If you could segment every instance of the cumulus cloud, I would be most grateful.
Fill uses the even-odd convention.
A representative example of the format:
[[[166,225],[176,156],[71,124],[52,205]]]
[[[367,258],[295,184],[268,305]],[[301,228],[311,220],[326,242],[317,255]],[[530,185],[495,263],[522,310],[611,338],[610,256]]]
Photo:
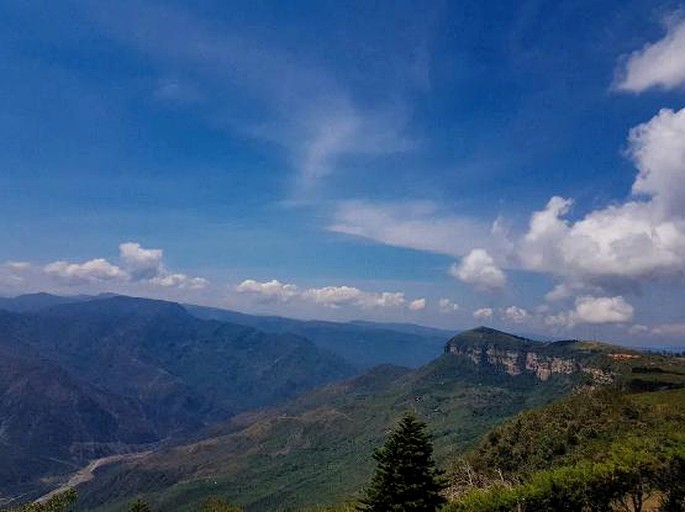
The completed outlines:
[[[418,311],[422,310],[426,308],[427,302],[425,298],[421,298],[411,301],[409,304],[409,309],[413,311]]]
[[[440,313],[449,313],[457,311],[460,309],[460,306],[456,303],[447,298],[440,298],[438,302],[438,309]]]
[[[449,273],[463,282],[472,285],[479,290],[490,291],[502,288],[506,283],[506,278],[504,272],[496,265],[494,260],[487,251],[480,249],[474,249],[467,255],[462,260],[459,265],[453,264],[450,268]]]
[[[614,87],[620,91],[639,93],[654,87],[669,90],[685,85],[685,19],[680,19],[667,25],[667,34],[660,40],[646,45],[641,49],[624,58],[618,69]]]
[[[298,287],[292,284],[282,283],[276,279],[265,282],[261,282],[251,279],[247,279],[240,283],[235,289],[240,293],[246,293],[260,296],[262,300],[271,301],[287,301],[300,294]]]
[[[381,307],[398,307],[404,305],[406,301],[404,294],[400,292],[382,292],[380,293],[364,291],[354,287],[342,286],[328,286],[320,288],[314,288],[306,290],[303,294],[303,299],[319,304],[331,307],[339,307],[343,305],[353,305],[364,308]]]
[[[98,258],[81,263],[71,263],[64,261],[56,261],[46,265],[43,268],[44,272],[49,275],[60,279],[72,284],[78,284],[86,282],[124,280],[128,278],[127,273],[119,267],[102,258]]]
[[[328,228],[334,231],[371,239],[385,244],[462,257],[462,261],[452,266],[450,272],[453,276],[480,289],[495,289],[506,284],[505,268],[516,268],[557,276],[560,282],[545,298],[550,302],[576,297],[626,293],[652,281],[680,279],[685,275],[685,110],[662,109],[650,120],[633,128],[629,133],[626,154],[635,164],[636,174],[629,198],[572,218],[573,200],[558,196],[552,197],[544,208],[532,214],[528,228],[518,236],[502,230],[500,218],[492,224],[443,212],[435,204],[428,202],[373,204],[362,202],[341,203],[335,213],[335,222]]]
[[[421,298],[410,301],[406,299],[405,294],[401,292],[374,292],[362,290],[356,287],[348,286],[327,286],[316,288],[301,289],[293,284],[282,283],[277,280],[261,282],[252,279],[248,279],[239,284],[236,289],[239,293],[250,294],[256,297],[263,302],[288,302],[294,299],[304,303],[315,304],[335,309],[345,306],[351,306],[365,309],[378,308],[394,308],[407,307],[412,310],[417,311],[426,307],[426,299]]]
[[[141,279],[150,279],[158,276],[163,273],[162,258],[163,260],[163,251],[160,249],[144,249],[139,243],[131,242],[127,242],[119,245],[120,257],[125,267],[132,279],[136,280]]]
[[[494,312],[492,308],[482,308],[475,310],[473,313],[474,318],[481,319],[488,319],[492,318]]]
[[[163,251],[159,249],[147,249],[135,242],[126,242],[119,245],[121,265],[117,265],[103,258],[97,258],[81,263],[62,261],[56,261],[43,266],[41,270],[44,274],[67,284],[74,285],[89,283],[112,283],[116,282],[127,283],[140,283],[167,288],[192,289],[200,289],[205,287],[210,283],[207,279],[169,271],[163,266]]]
[[[575,309],[548,316],[545,320],[548,325],[554,327],[572,327],[578,324],[612,324],[629,322],[633,319],[634,309],[622,296],[606,297],[581,296],[575,300]]]
[[[639,171],[633,190],[634,194],[641,196],[627,202],[592,211],[576,222],[571,222],[565,218],[572,204],[570,200],[554,196],[544,209],[533,214],[528,231],[520,243],[519,256],[523,268],[560,275],[572,282],[590,284],[609,285],[613,282],[637,282],[681,275],[685,269],[685,167],[685,109],[675,112],[664,108],[651,120],[632,130],[629,139],[629,153]]]
[[[629,137],[629,152],[639,171],[632,188],[633,193],[637,195],[643,194],[651,198],[651,202],[659,214],[665,217],[685,214],[685,109],[676,112],[670,109],[663,109],[648,122],[639,125],[631,130]],[[685,61],[685,47],[682,54]]]
[[[506,308],[502,313],[503,319],[516,323],[522,323],[526,321],[529,317],[528,311],[522,308],[513,305]]]
[[[149,281],[153,284],[168,288],[171,287],[182,289],[188,289],[197,290],[206,288],[210,283],[207,279],[200,277],[191,277],[182,273],[175,273],[171,274],[167,274],[154,277]]]

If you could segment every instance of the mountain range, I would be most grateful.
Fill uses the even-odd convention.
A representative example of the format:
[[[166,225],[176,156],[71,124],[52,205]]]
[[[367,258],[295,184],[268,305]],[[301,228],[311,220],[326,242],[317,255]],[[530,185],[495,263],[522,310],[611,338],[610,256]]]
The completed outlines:
[[[387,326],[300,321],[274,317],[261,317],[208,308],[186,306],[169,302],[112,295],[64,297],[42,293],[0,299],[0,459],[11,462],[0,467],[0,499],[27,493],[29,497],[52,485],[43,479],[71,472],[96,457],[143,449],[150,445],[184,438],[219,420],[225,420],[242,411],[274,403],[320,385],[354,375],[378,361],[407,363],[417,367],[439,351],[441,331],[415,326],[397,326],[403,330],[393,331]]]
[[[433,434],[438,462],[454,474],[461,461],[497,428],[524,411],[552,406],[568,396],[609,388],[621,393],[667,392],[685,387],[685,363],[680,358],[639,352],[612,345],[574,340],[541,342],[483,327],[451,336],[443,331],[415,325],[305,321],[276,317],[261,317],[216,309],[114,295],[67,297],[37,294],[0,301],[0,460],[0,505],[30,500],[66,482],[71,475],[95,459],[121,454],[98,467],[91,480],[79,484],[80,506],[88,510],[124,510],[134,497],[143,495],[161,510],[190,510],[201,496],[220,494],[254,511],[337,504],[356,497],[374,468],[371,454],[404,411],[412,410],[427,421]]]
[[[198,496],[214,493],[225,495],[251,511],[296,509],[330,505],[355,497],[371,475],[373,464],[371,454],[404,411],[413,410],[429,423],[434,437],[437,459],[445,467],[451,467],[492,428],[522,411],[540,407],[577,392],[613,386],[629,389],[640,388],[643,375],[659,375],[651,389],[677,388],[685,384],[685,365],[666,357],[646,355],[602,344],[571,341],[541,343],[483,327],[461,333],[447,341],[443,355],[416,370],[384,365],[346,381],[330,384],[275,406],[234,417],[201,440],[160,450],[131,462],[125,462],[104,468],[95,480],[81,488],[84,505],[99,510],[120,510],[131,497],[144,493],[161,510],[189,510]]]

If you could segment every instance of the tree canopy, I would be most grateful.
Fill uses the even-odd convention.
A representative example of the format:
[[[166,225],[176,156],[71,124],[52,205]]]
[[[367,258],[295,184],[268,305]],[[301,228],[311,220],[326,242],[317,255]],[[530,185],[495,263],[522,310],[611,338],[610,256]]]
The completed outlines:
[[[446,502],[441,493],[446,485],[441,471],[437,468],[433,459],[433,446],[426,429],[426,424],[421,421],[412,413],[406,413],[388,438],[383,447],[375,450],[373,456],[377,463],[376,471],[358,510],[366,512],[433,512]]]

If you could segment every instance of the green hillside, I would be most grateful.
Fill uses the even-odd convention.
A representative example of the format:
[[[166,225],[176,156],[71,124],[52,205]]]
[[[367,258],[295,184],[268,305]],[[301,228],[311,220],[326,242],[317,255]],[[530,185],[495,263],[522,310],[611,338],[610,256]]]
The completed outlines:
[[[78,487],[80,508],[105,512],[124,511],[133,499],[142,495],[157,511],[193,511],[206,496],[219,495],[251,511],[280,510],[307,510],[355,502],[374,469],[371,455],[403,413],[410,409],[427,422],[434,439],[436,460],[450,474],[451,511],[478,512],[518,510],[522,497],[549,496],[569,483],[581,490],[610,488],[619,493],[604,480],[633,482],[625,467],[650,467],[653,475],[672,475],[679,467],[685,421],[685,360],[674,357],[647,354],[595,342],[568,341],[541,343],[481,327],[450,338],[441,357],[416,370],[390,365],[379,366],[362,375],[307,392],[280,405],[241,414],[197,434],[195,441],[164,448],[130,461],[122,461],[97,469],[94,479]],[[547,504],[542,507],[520,510],[583,510]],[[560,492],[560,498],[576,505],[575,498]],[[667,493],[660,491],[651,500],[663,499]]]
[[[524,412],[487,433],[476,448],[454,462],[451,471],[451,494],[453,501],[447,508],[447,512],[492,512],[554,510],[629,510],[685,511],[685,362],[683,358],[626,351],[604,344],[577,342],[575,348],[605,355],[601,367],[617,376],[612,385],[595,389],[588,388],[538,409]]]
[[[282,406],[237,417],[207,439],[154,454],[134,463],[104,468],[94,481],[82,489],[82,503],[90,508],[106,504],[103,509],[118,510],[132,496],[144,492],[154,504],[165,510],[178,510],[210,493],[219,493],[253,510],[277,510],[293,507],[333,504],[354,498],[367,481],[372,470],[371,451],[382,443],[388,430],[405,410],[414,410],[429,423],[434,436],[438,461],[445,464],[474,445],[485,431],[520,411],[541,405],[569,393],[579,382],[580,375],[555,375],[543,383],[532,372],[513,377],[495,368],[475,364],[467,358],[448,353],[415,371],[388,366],[380,367],[360,377],[311,392]]]
[[[455,464],[451,478],[453,502],[446,508],[447,512],[490,512],[556,510],[644,510],[683,511],[685,504],[685,389],[633,394],[615,389],[585,392],[537,410],[525,412],[487,434],[477,448]]]
[[[149,449],[150,443],[178,442],[215,421],[226,420],[236,413],[276,403],[329,382],[355,375],[355,366],[297,335],[265,333],[242,325],[197,319],[176,303],[118,296],[57,304],[18,314],[0,310],[0,503],[35,498],[94,458]],[[27,308],[32,302],[27,299],[20,304]],[[40,296],[38,304],[45,305],[46,297]]]

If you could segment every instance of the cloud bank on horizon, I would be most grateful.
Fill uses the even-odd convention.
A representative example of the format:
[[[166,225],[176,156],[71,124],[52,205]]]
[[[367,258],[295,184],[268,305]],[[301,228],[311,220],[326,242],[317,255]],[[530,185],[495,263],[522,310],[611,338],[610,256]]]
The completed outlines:
[[[475,64],[483,35],[464,30],[462,40],[452,41],[448,28],[464,21],[447,7],[419,11],[380,6],[371,17],[362,6],[339,9],[294,39],[300,19],[270,20],[271,11],[245,7],[239,20],[223,15],[212,20],[196,10],[135,1],[104,5],[73,2],[87,31],[78,37],[94,39],[118,57],[105,72],[96,61],[65,58],[49,64],[62,67],[67,90],[101,84],[91,94],[104,116],[113,128],[130,120],[136,131],[169,137],[158,144],[165,175],[125,176],[121,188],[140,182],[142,194],[169,193],[171,216],[154,214],[155,202],[128,213],[132,222],[109,234],[112,218],[124,218],[123,192],[107,196],[110,212],[96,217],[101,235],[89,235],[108,254],[78,259],[73,251],[31,251],[29,239],[0,252],[0,294],[47,290],[66,294],[114,291],[255,311],[309,317],[411,321],[446,326],[478,321],[541,332],[685,342],[685,312],[675,304],[685,299],[685,18],[677,9],[664,17],[659,37],[619,33],[642,47],[628,47],[617,34],[612,45],[576,46],[584,57],[597,55],[603,69],[586,69],[570,59],[565,69],[557,68],[552,54],[543,63],[529,33],[544,14],[532,8],[519,15],[501,49],[488,56],[501,75],[485,79]],[[47,37],[56,46],[66,37],[57,23],[43,18],[45,36],[16,36],[26,52],[16,57],[16,70],[22,69]],[[204,154],[226,155],[230,185],[215,186]],[[124,165],[144,166],[156,159],[129,134],[119,151],[139,155]],[[498,88],[498,79],[530,89],[528,104]],[[66,191],[78,179],[55,170],[55,182],[34,176],[25,186],[44,180]],[[551,98],[581,126],[571,129],[549,113]],[[516,64],[530,72],[558,77],[555,83],[527,84]],[[539,122],[538,137],[557,129],[558,140],[531,142],[526,138]],[[20,171],[2,179],[8,190],[22,190]],[[469,111],[467,103],[478,99],[494,110]],[[561,85],[568,79],[584,96],[574,96]],[[21,206],[40,209],[32,191]],[[563,37],[540,31],[539,45],[552,48],[544,38]],[[592,140],[593,122],[601,126],[603,138]],[[583,108],[565,108],[564,93],[570,102],[581,100]],[[28,222],[15,212],[9,228]],[[512,145],[494,134],[506,127]],[[120,89],[133,91],[106,104]],[[100,209],[76,198],[76,207]],[[147,95],[143,114],[139,114],[140,95]],[[117,169],[104,180],[117,184]],[[165,262],[172,245],[175,264]],[[456,108],[449,119],[440,109]],[[341,36],[353,30],[357,39]]]

